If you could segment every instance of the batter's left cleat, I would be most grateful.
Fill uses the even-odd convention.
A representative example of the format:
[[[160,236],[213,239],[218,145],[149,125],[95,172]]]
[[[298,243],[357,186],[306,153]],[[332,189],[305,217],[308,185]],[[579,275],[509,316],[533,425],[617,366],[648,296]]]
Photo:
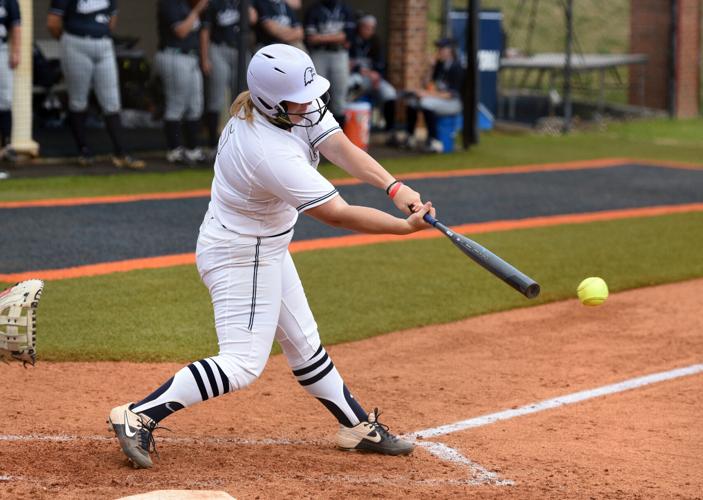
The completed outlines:
[[[374,411],[368,415],[368,421],[360,423],[354,427],[348,428],[341,425],[337,435],[337,446],[341,449],[347,451],[360,451],[376,453],[388,455],[408,455],[413,451],[414,445],[410,442],[396,436],[390,433],[387,426],[378,421],[379,414],[378,409],[374,409]]]
[[[150,455],[151,451],[156,452],[155,442],[152,433],[157,427],[157,423],[146,415],[141,414],[137,414],[131,411],[132,404],[129,403],[124,405],[113,408],[109,416],[108,422],[116,435],[123,451],[135,468],[150,468],[154,465]]]

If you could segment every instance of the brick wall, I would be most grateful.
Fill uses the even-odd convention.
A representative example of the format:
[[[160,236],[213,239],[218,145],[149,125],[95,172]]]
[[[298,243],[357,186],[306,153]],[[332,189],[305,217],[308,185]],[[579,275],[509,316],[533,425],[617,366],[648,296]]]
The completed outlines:
[[[630,52],[635,53],[645,53],[649,59],[647,64],[632,67],[630,75],[629,103],[637,105],[642,105],[659,109],[669,109],[669,77],[671,69],[670,53],[671,47],[671,0],[631,0],[630,41]],[[700,39],[700,0],[676,0],[678,4],[678,30],[676,36],[675,67],[675,90],[674,113],[676,117],[688,117],[697,116],[699,111],[699,67],[701,54]],[[643,75],[644,83],[644,103],[641,96],[640,79]]]
[[[426,55],[427,23],[427,0],[390,0],[388,8],[388,73],[389,81],[398,89],[415,87],[420,86],[423,76],[427,73],[428,59]]]
[[[680,118],[689,118],[698,116],[700,105],[699,99],[701,51],[700,28],[701,5],[699,0],[679,0],[678,24],[679,28],[677,35],[676,76],[676,89],[675,100],[676,116]]]

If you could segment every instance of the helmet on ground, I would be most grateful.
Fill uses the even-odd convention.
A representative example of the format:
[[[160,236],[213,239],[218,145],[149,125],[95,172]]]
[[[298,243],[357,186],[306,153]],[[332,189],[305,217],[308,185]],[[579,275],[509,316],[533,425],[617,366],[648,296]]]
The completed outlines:
[[[329,99],[328,91],[331,84],[327,79],[317,74],[311,58],[303,51],[290,45],[280,44],[273,44],[264,47],[257,51],[252,58],[247,71],[247,83],[254,106],[276,124],[286,128],[294,126],[310,127],[320,122],[326,112]],[[288,113],[286,101],[297,103],[312,103],[304,113]],[[291,114],[304,118],[298,123],[293,123],[290,118]]]

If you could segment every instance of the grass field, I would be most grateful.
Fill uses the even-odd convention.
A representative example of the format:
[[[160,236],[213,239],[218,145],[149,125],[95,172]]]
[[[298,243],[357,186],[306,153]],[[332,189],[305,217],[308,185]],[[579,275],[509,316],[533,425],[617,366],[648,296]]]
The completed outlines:
[[[587,276],[598,275],[606,279],[613,291],[703,276],[700,250],[703,246],[703,213],[688,214],[526,230],[482,235],[476,239],[535,277],[543,287],[541,299],[532,303],[471,262],[442,239],[300,253],[294,256],[324,341],[329,344],[352,341],[404,328],[447,322],[471,316],[574,297],[577,283]],[[165,269],[136,271],[105,276],[49,282],[41,303],[41,360],[136,360],[140,361],[191,360],[209,355],[217,350],[209,296],[193,265]]]
[[[703,276],[700,250],[703,246],[703,213],[685,214],[485,234],[475,238],[540,281],[544,292],[538,302],[527,301],[483,270],[469,262],[444,240],[426,240],[300,253],[294,257],[326,343],[346,342],[405,328],[453,321],[474,315],[574,297],[577,282],[591,274],[605,277],[613,291]],[[193,266],[178,267],[49,282],[40,308],[40,359],[45,360],[192,360],[216,352],[216,341],[209,297]],[[563,161],[618,156],[700,163],[703,155],[703,120],[675,121],[664,120],[613,125],[600,132],[576,133],[566,137],[498,134],[485,134],[479,147],[457,154],[386,161],[386,166],[395,173]],[[209,187],[211,170],[185,170],[166,174],[154,173],[10,180],[0,184],[0,200],[12,200],[192,189]],[[322,170],[332,178],[344,174],[329,165]]]
[[[628,157],[655,160],[673,160],[703,164],[703,119],[673,121],[669,120],[654,120],[612,124],[602,130],[586,132],[575,132],[565,138],[530,134],[509,134],[496,132],[484,134],[479,145],[465,152],[430,157],[422,155],[410,158],[384,160],[383,165],[395,174],[422,171],[432,171],[591,159],[607,157]],[[91,176],[57,177],[41,179],[11,179],[0,183],[0,201],[10,201],[34,199],[185,190],[209,187],[212,178],[211,169],[185,170],[172,173],[137,173],[108,176]],[[328,164],[321,166],[321,171],[329,178],[346,177],[346,172]]]

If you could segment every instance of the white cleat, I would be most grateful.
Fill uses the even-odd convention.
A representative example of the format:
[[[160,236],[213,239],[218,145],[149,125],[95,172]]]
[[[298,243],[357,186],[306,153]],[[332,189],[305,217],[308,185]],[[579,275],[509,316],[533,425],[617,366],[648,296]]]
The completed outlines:
[[[152,451],[156,451],[152,433],[157,428],[157,423],[145,415],[132,412],[130,408],[133,403],[129,403],[124,405],[113,408],[110,413],[108,421],[110,428],[116,435],[123,451],[135,468],[150,468],[154,465],[150,455]]]
[[[354,427],[348,428],[341,425],[336,437],[338,448],[347,451],[362,451],[390,455],[408,455],[413,451],[414,445],[410,442],[391,434],[388,430],[388,426],[381,424],[378,420],[379,413],[377,408],[368,415],[368,421],[360,423]]]

